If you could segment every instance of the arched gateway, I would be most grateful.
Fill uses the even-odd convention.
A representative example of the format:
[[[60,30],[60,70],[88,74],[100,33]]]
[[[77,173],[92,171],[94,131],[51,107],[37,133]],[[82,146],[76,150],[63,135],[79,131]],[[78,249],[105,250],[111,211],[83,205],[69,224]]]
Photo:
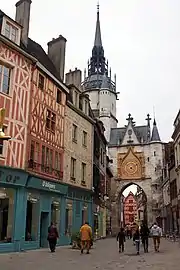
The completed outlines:
[[[133,118],[129,115],[127,127],[121,128],[117,128],[111,129],[111,136],[109,146],[109,154],[113,161],[112,168],[114,177],[111,184],[111,219],[112,233],[116,233],[119,228],[121,219],[121,203],[120,199],[122,193],[126,187],[134,183],[142,189],[146,195],[147,203],[148,221],[149,225],[157,219],[160,215],[160,210],[162,195],[161,185],[162,181],[163,149],[164,145],[160,140],[155,121],[153,126],[152,136],[150,136],[150,128],[149,121],[147,126],[142,126],[138,127],[134,125]]]

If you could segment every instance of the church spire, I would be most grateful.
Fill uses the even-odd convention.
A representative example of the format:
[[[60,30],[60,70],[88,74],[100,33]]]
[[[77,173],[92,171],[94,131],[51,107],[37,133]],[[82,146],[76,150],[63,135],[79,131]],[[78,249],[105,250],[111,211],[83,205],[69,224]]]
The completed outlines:
[[[158,130],[156,123],[156,121],[154,117],[153,127],[151,139],[151,141],[161,141]]]
[[[97,8],[97,16],[96,27],[95,38],[94,42],[94,46],[98,47],[102,47],[101,32],[100,24],[99,13],[99,3],[98,1]]]

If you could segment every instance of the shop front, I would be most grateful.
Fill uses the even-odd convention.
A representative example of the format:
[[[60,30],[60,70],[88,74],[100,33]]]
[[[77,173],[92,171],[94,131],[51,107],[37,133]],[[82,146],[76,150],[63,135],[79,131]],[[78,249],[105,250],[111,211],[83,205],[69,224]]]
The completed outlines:
[[[24,192],[26,184],[28,178],[28,174],[22,170],[18,169],[13,169],[8,167],[4,167],[0,166],[0,252],[10,252],[15,251],[20,249],[21,242],[23,239],[21,228],[22,223],[24,218],[24,198],[25,192]]]
[[[68,190],[67,186],[60,183],[47,181],[40,178],[33,177],[29,177],[26,187],[26,218],[24,224],[25,231],[24,240],[25,238],[23,249],[30,249],[43,248],[48,247],[47,235],[48,227],[51,222],[55,223],[58,230],[60,236],[58,240],[57,245],[63,244],[63,237],[65,234],[65,229],[66,203],[66,198]]]
[[[89,223],[92,227],[92,196],[91,191],[79,188],[74,187],[69,185],[68,188],[68,192],[66,200],[66,204],[65,225],[65,235],[63,236],[64,240],[63,242],[68,245],[71,241],[71,236],[79,232],[80,228],[85,222],[89,222]]]
[[[59,232],[59,237],[57,245],[68,245],[71,241],[72,232],[78,232],[82,224],[87,220],[92,226],[92,200],[91,191],[76,188],[66,184],[49,181],[30,175],[24,171],[4,167],[0,167],[0,252],[7,252],[20,251],[48,247],[47,236],[48,226],[50,225],[51,221],[55,223]]]

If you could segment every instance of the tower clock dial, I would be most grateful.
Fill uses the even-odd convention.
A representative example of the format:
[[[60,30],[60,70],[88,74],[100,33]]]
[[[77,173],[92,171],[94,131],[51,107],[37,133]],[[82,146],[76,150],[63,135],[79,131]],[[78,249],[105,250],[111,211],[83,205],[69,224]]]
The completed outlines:
[[[136,173],[138,169],[138,167],[136,163],[132,161],[128,161],[130,162],[127,162],[125,166],[125,171],[128,173],[126,174],[132,175]]]

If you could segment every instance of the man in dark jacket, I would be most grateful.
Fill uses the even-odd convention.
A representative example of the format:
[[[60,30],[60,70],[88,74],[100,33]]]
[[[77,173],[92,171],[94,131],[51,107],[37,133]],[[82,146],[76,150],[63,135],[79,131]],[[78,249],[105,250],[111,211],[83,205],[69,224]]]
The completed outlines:
[[[51,224],[48,229],[48,237],[47,239],[49,243],[49,247],[51,251],[51,252],[55,252],[57,242],[57,238],[59,238],[59,235],[56,227],[53,223],[52,221]]]
[[[143,221],[140,232],[143,246],[144,246],[144,252],[147,253],[148,251],[148,242],[149,234],[150,232],[148,227],[146,223],[144,222]]]
[[[121,228],[117,236],[117,242],[119,242],[119,253],[122,252],[124,252],[124,243],[126,240],[125,239],[125,235],[124,230],[125,229]]]

